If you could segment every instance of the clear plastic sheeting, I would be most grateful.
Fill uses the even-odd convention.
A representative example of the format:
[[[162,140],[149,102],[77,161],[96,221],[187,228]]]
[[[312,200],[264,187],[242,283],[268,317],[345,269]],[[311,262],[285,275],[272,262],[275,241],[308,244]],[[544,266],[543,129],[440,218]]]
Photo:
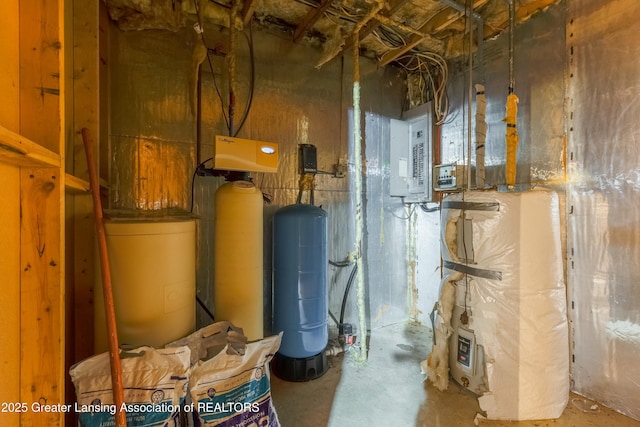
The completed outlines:
[[[411,320],[427,325],[431,325],[430,314],[438,298],[439,286],[441,279],[439,238],[440,222],[440,212],[437,205],[430,205],[418,206],[415,212],[416,219],[415,232],[412,238],[416,241],[415,264],[415,284],[412,288],[410,307]]]
[[[520,193],[470,192],[455,194],[444,199],[442,214],[442,252],[446,275],[456,271],[461,278],[456,283],[457,304],[461,306],[460,324],[468,331],[475,335],[475,343],[483,348],[485,377],[479,402],[488,419],[527,420],[559,418],[566,406],[569,396],[569,352],[565,289],[561,248],[559,200],[555,191],[535,190]],[[481,351],[476,348],[469,357],[464,352],[449,360],[470,360],[473,364]],[[458,341],[454,341],[449,350],[461,352]]]
[[[640,153],[637,142],[640,137],[639,68],[640,46],[637,35],[640,31],[640,2],[629,0],[610,2],[599,0],[570,0],[568,12],[568,32],[571,38],[569,91],[571,120],[568,141],[568,171],[569,181],[567,193],[570,310],[573,332],[573,387],[575,391],[640,421],[640,219]]]
[[[412,279],[407,270],[408,250],[404,236],[408,233],[415,206],[403,206],[401,199],[389,195],[390,168],[389,166],[390,122],[389,118],[370,113],[365,113],[366,157],[366,180],[363,190],[366,193],[364,215],[366,230],[363,241],[365,247],[364,258],[366,269],[365,280],[368,284],[371,329],[407,320],[408,316],[407,290],[411,288]]]

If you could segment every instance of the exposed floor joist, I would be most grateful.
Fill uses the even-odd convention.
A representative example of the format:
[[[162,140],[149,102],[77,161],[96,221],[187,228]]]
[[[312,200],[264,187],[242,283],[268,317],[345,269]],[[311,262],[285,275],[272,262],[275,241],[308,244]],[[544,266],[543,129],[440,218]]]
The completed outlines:
[[[359,32],[361,55],[382,58],[381,65],[387,64],[414,50],[436,54],[450,61],[463,55],[459,40],[463,39],[468,29],[464,21],[466,0],[387,0],[384,6]],[[332,56],[351,50],[353,38],[343,36],[372,8],[363,0],[353,0],[338,3],[331,0],[245,0],[239,18],[246,28],[253,20],[263,26],[280,30],[298,44],[303,39],[308,43],[322,46]],[[183,0],[181,10],[175,11],[165,6],[131,5],[130,0],[106,0],[112,17],[123,30],[159,28],[175,30],[178,17],[183,27],[189,24],[195,13],[194,2]],[[505,30],[509,7],[505,0],[473,0],[471,7],[476,22],[484,22],[483,34],[485,39],[493,37]],[[202,10],[201,18],[205,23],[228,27],[228,10],[232,0],[196,0]],[[516,21],[520,22],[560,0],[516,0]],[[383,27],[398,35],[390,37],[386,31],[375,31]],[[383,17],[392,20],[382,24],[376,17]],[[132,27],[134,23],[139,27]]]
[[[317,9],[311,9],[298,25],[294,32],[293,39],[294,43],[299,42],[309,29],[322,17],[325,12],[332,4],[332,0],[322,0],[320,4]]]

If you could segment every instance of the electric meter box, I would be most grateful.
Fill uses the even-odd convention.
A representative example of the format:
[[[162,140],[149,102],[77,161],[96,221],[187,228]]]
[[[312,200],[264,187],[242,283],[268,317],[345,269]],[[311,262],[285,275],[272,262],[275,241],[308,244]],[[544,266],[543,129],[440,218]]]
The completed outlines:
[[[405,112],[402,120],[391,119],[390,126],[390,196],[403,197],[406,203],[420,203],[429,202],[433,199],[432,194],[432,155],[433,151],[432,130],[432,103],[427,103]]]

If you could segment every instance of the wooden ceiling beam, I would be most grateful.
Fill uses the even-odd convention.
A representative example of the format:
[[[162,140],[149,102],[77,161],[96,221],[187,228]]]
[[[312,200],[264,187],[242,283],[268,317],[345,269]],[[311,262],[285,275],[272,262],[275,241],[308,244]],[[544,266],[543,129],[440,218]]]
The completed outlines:
[[[557,2],[557,0],[537,0],[517,7],[515,18],[516,22],[521,22],[527,20],[534,14],[548,7]],[[509,20],[508,17],[500,22],[495,22],[489,27],[485,26],[485,39],[493,37],[508,29],[509,25]]]
[[[241,17],[243,24],[245,28],[250,22],[253,16],[255,9],[257,3],[256,0],[245,0],[244,3],[243,8],[241,12]]]
[[[395,14],[400,8],[406,4],[410,0],[392,0],[388,9],[386,8],[380,12],[380,15],[389,18]],[[380,22],[376,20],[371,20],[360,32],[360,40],[370,34],[380,26]]]
[[[444,29],[461,17],[464,13],[457,11],[452,14],[448,7],[434,16],[434,18],[429,20],[421,27],[416,31],[425,34],[433,34]],[[382,57],[379,62],[379,66],[384,66],[395,60],[408,52],[419,44],[424,40],[424,37],[414,34],[406,45],[387,51]],[[473,4],[472,9],[475,9],[482,6],[490,0],[476,0]]]
[[[409,51],[422,42],[422,40],[425,38],[415,35],[411,38],[410,42],[405,45],[398,48],[392,49],[386,52],[382,57],[379,62],[379,66],[384,66],[395,60]]]
[[[385,9],[380,12],[380,15],[391,18],[390,17],[394,14],[403,6],[410,0],[389,0],[390,7]],[[374,18],[373,20],[372,20],[360,30],[359,39],[362,40],[380,26],[380,22]],[[341,51],[344,52],[351,48],[353,41],[350,37],[346,42]]]
[[[435,33],[439,32],[445,29],[454,22],[464,16],[464,13],[459,11],[451,12],[451,8],[447,7],[437,14],[431,19],[428,21],[434,24],[430,32]],[[476,0],[473,4],[472,9],[474,10],[485,5],[490,0]]]
[[[519,6],[516,12],[516,20],[523,20],[527,19],[534,14],[544,9],[557,2],[557,0],[538,0]]]
[[[321,0],[320,5],[315,9],[311,9],[305,16],[296,28],[294,32],[293,39],[294,43],[299,42],[306,33],[322,16],[326,10],[331,6],[332,0]]]

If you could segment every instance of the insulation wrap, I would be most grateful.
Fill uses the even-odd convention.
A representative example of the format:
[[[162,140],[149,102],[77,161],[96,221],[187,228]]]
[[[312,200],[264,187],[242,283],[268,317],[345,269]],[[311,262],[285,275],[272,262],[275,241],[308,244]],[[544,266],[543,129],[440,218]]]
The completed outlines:
[[[460,220],[471,221],[472,236],[466,236],[464,247],[459,250],[459,239],[452,239],[450,234],[460,227],[442,227],[442,250],[445,263],[468,264],[473,266],[457,284],[458,288],[467,286],[468,300],[469,326],[475,333],[477,344],[484,347],[487,392],[479,397],[479,403],[489,419],[522,420],[557,418],[561,415],[567,403],[569,394],[569,356],[565,290],[561,249],[558,195],[553,191],[535,190],[522,193],[474,192],[448,196],[446,200],[460,200],[485,203],[499,203],[499,210],[464,210],[464,220],[460,209],[442,209],[442,224],[453,224]],[[489,271],[502,273],[498,275],[472,276],[473,271]],[[473,244],[473,261],[469,261],[471,250]],[[451,270],[445,269],[445,274],[450,274]]]

